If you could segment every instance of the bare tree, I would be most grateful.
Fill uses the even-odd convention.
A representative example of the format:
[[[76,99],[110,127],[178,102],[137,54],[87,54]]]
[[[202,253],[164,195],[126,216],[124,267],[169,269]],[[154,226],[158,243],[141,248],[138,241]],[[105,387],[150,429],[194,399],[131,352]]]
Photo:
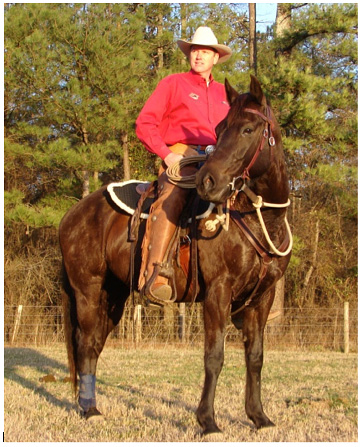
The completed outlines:
[[[120,137],[121,139],[121,143],[123,151],[123,164],[124,176],[124,180],[129,180],[131,176],[130,168],[129,153],[128,133],[126,132],[122,132]]]
[[[251,70],[253,70],[255,75],[257,75],[257,52],[256,29],[256,3],[249,3],[249,48],[250,66]]]

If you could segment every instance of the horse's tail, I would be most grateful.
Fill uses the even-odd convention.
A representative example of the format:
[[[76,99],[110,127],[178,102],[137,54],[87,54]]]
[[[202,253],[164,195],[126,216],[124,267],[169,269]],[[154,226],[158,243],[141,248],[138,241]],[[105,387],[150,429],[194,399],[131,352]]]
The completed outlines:
[[[78,384],[77,373],[76,340],[75,335],[77,324],[75,297],[72,289],[70,285],[67,273],[63,263],[62,270],[62,293],[63,305],[64,327],[65,341],[67,350],[69,371],[74,394],[76,397],[77,393]]]

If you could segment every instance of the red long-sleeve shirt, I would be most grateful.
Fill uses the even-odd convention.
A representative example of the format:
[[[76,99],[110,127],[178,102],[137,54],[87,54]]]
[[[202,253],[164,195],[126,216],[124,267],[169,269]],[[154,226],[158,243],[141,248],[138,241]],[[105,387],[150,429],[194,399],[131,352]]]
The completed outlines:
[[[212,75],[208,87],[204,78],[192,71],[185,73],[172,74],[161,80],[153,93],[146,102],[136,121],[136,134],[148,151],[156,154],[163,159],[171,152],[168,147],[176,143],[182,143],[192,145],[207,145],[216,144],[215,126],[227,115],[229,108],[226,96],[224,85],[214,80]]]

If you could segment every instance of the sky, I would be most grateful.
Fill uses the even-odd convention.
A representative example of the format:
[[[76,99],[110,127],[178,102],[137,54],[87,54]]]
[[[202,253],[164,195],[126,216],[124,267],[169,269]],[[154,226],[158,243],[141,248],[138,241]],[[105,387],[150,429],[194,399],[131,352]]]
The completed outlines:
[[[266,32],[267,26],[271,26],[275,22],[277,9],[277,3],[270,3],[256,2],[256,23],[257,21],[256,27],[257,31]]]

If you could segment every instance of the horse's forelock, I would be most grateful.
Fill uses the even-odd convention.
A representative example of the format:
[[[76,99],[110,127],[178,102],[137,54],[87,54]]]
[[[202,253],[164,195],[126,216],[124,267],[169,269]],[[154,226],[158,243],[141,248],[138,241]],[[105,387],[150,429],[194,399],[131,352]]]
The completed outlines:
[[[239,118],[244,114],[243,109],[247,107],[250,103],[258,103],[258,102],[254,96],[249,93],[245,93],[238,96],[238,97],[233,103],[230,109],[227,119],[227,125],[230,126],[236,122],[238,117]]]
[[[236,121],[237,117],[239,117],[240,113],[241,113],[245,103],[247,102],[247,96],[250,94],[242,94],[237,97],[237,98],[232,104],[227,117],[227,122],[228,126],[232,125],[233,122]]]

